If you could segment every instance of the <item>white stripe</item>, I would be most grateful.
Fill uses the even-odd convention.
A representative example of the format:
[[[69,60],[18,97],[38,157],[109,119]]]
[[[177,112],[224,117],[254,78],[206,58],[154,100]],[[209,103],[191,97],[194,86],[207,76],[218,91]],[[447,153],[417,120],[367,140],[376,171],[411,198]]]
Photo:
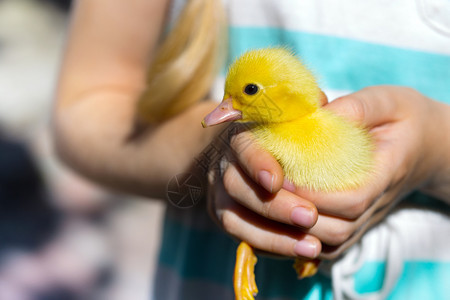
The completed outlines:
[[[217,76],[213,83],[213,85],[210,92],[210,99],[216,102],[220,102],[222,99],[224,95],[225,77],[224,75],[221,75]]]
[[[227,2],[230,24],[236,26],[244,26],[281,27],[287,29],[354,39],[363,41],[436,53],[450,54],[450,1],[438,0],[426,1],[418,0],[414,1],[410,0],[369,0],[361,1],[343,0],[339,1],[325,0],[225,0]]]
[[[437,261],[450,262],[450,239],[446,238],[450,236],[450,220],[448,214],[422,208],[403,208],[397,210],[388,216],[387,219],[364,235],[359,246],[364,254],[365,261],[377,260],[384,261],[387,259],[386,254],[386,249],[392,241],[392,239],[398,239],[400,243],[398,249],[400,257],[404,260],[414,260]]]

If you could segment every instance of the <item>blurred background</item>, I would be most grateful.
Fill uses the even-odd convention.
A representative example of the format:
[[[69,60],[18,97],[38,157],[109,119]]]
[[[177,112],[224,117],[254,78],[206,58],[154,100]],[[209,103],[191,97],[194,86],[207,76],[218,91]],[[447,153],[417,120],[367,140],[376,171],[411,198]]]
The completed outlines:
[[[155,255],[159,246],[159,234],[164,207],[162,203],[108,192],[73,173],[59,162],[53,153],[50,129],[50,115],[57,75],[66,36],[70,6],[70,0],[0,0],[0,300],[63,300],[78,299],[133,300],[148,299],[151,294]]]

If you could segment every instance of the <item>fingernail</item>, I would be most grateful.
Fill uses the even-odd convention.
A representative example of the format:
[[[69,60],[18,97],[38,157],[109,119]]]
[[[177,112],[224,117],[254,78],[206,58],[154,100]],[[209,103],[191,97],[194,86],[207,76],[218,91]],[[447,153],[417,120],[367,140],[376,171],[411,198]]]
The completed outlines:
[[[309,241],[306,239],[297,242],[294,247],[294,251],[297,255],[309,258],[313,258],[317,257],[317,247],[316,243]]]
[[[311,209],[303,207],[296,207],[292,210],[291,215],[291,221],[295,224],[300,226],[309,228],[309,227],[313,226],[314,220],[313,216],[313,212]]]
[[[258,173],[258,178],[259,182],[265,189],[271,193],[273,192],[273,186],[275,178],[275,175],[268,172],[268,171],[263,170]]]
[[[285,178],[283,184],[282,188],[291,192],[295,192],[296,188],[294,184],[290,181]]]

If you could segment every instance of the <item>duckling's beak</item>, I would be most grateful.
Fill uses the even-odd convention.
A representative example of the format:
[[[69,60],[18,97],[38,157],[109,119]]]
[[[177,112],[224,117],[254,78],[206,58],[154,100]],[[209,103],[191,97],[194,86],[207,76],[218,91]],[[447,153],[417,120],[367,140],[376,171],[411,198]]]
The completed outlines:
[[[205,128],[210,126],[232,121],[237,120],[242,118],[242,112],[233,108],[232,101],[232,97],[230,97],[225,99],[210,113],[204,118],[201,125]]]

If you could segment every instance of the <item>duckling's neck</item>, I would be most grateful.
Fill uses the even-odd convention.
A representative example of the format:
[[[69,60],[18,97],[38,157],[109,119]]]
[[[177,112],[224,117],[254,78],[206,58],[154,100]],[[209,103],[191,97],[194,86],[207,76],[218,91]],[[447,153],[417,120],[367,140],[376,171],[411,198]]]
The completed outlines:
[[[318,109],[311,113],[290,121],[277,123],[271,123],[264,126],[273,133],[287,138],[294,137],[295,139],[308,140],[315,140],[324,138],[337,128],[332,124],[336,122],[336,116],[329,112],[322,109]]]

